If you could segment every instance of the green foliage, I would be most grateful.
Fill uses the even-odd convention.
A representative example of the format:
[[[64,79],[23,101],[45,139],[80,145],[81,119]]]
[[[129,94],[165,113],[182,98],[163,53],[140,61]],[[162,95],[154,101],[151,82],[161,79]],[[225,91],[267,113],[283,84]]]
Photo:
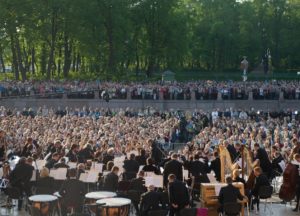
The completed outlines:
[[[281,71],[300,68],[300,0],[254,0],[250,1],[224,0],[73,0],[0,0],[0,65],[12,66],[14,79],[100,79],[113,80],[128,79],[133,80],[150,79],[157,79],[160,72],[169,69],[177,72],[184,71],[220,72],[233,71],[239,71],[239,66],[242,56],[247,55],[251,69],[257,68],[268,48],[271,52],[274,70]],[[182,79],[184,73],[179,73],[178,79]],[[197,72],[194,77],[202,76]]]

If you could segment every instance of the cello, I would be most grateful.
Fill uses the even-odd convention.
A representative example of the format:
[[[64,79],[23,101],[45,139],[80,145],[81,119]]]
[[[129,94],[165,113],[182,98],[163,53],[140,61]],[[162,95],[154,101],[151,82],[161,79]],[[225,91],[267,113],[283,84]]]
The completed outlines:
[[[296,190],[295,190],[297,183],[298,170],[296,166],[291,162],[289,162],[286,167],[283,173],[283,183],[280,188],[279,194],[279,198],[287,202],[293,200],[296,194]]]

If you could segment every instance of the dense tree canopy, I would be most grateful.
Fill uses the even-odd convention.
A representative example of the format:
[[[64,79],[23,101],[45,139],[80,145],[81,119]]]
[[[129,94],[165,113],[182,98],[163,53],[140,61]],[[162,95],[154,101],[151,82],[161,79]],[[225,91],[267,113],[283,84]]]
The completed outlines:
[[[16,79],[26,80],[29,76],[49,79],[62,78],[70,78],[71,74],[90,77],[100,77],[105,79],[120,78],[136,74],[144,73],[150,77],[154,72],[167,69],[178,70],[197,70],[216,71],[237,70],[242,56],[246,55],[254,68],[258,64],[268,48],[271,52],[273,65],[276,70],[296,69],[300,68],[300,0],[254,0],[250,1],[224,0],[78,0],[0,0],[0,63],[3,72],[7,66],[11,66]]]

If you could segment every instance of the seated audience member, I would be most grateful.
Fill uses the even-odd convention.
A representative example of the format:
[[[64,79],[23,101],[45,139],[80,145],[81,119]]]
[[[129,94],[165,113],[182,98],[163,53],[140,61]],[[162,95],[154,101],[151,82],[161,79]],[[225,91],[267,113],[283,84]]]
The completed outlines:
[[[134,154],[130,154],[130,156],[129,160],[125,160],[124,163],[123,167],[124,169],[124,176],[126,180],[130,180],[136,177],[137,174],[139,170],[139,165],[137,161],[135,160],[135,156]]]
[[[147,158],[147,165],[144,166],[142,170],[145,172],[153,172],[157,175],[161,174],[160,173],[160,171],[155,165],[154,167],[154,162],[152,158],[148,157],[150,158]]]
[[[258,197],[260,188],[263,186],[270,186],[270,184],[268,178],[264,173],[263,175],[262,169],[260,167],[256,167],[255,169],[254,167],[254,174],[256,178],[255,181],[254,187],[252,191],[251,190],[251,195],[254,196],[254,199],[252,203],[251,209],[253,210],[254,208],[254,204],[258,205],[257,206],[257,211],[259,211],[259,203],[260,201]]]
[[[116,192],[118,188],[118,183],[119,177],[118,175],[119,171],[119,167],[115,166],[110,170],[112,171],[105,176],[104,177],[103,185],[103,189],[107,191]]]
[[[140,204],[140,208],[141,216],[147,216],[149,211],[154,210],[158,210],[161,202],[161,193],[155,191],[155,187],[152,185],[151,184],[148,188],[148,192],[143,193],[141,196]]]
[[[239,200],[248,199],[240,193],[240,190],[232,185],[233,181],[231,177],[227,177],[226,180],[227,186],[221,188],[218,198],[218,200],[221,206],[220,207],[218,210],[218,212],[223,212],[224,205],[227,203],[236,203],[239,198]]]
[[[168,177],[169,184],[168,189],[169,198],[170,204],[170,216],[174,216],[176,214],[180,212],[180,210],[184,208],[189,206],[189,195],[188,190],[184,182],[181,181],[176,179],[176,177],[174,174],[170,174]]]
[[[55,183],[54,178],[49,176],[49,169],[45,167],[43,167],[40,171],[40,178],[37,180],[36,185],[36,194],[53,194],[55,191]]]
[[[84,183],[76,179],[77,172],[76,169],[70,169],[69,172],[69,179],[65,180],[62,185],[60,189],[59,193],[62,197],[61,201],[61,205],[62,215],[65,216],[67,215],[68,207],[70,207],[75,208],[75,212],[81,212],[84,200],[85,191],[85,187]]]
[[[67,168],[68,170],[69,167],[66,163],[66,159],[65,158],[61,158],[59,163],[56,163],[54,166],[55,169],[62,168]]]

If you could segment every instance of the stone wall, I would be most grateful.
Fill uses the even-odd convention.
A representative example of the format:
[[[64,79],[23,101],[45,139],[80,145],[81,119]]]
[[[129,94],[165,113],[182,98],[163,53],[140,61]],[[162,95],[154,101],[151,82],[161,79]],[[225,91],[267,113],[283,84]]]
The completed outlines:
[[[63,108],[64,107],[84,107],[82,106],[97,108],[95,107],[114,108],[123,108],[130,107],[138,109],[149,107],[154,107],[160,110],[177,109],[185,110],[189,110],[200,109],[209,111],[215,109],[215,108],[224,109],[231,107],[237,109],[249,109],[252,107],[258,110],[271,110],[269,111],[287,109],[300,110],[300,100],[231,100],[216,100],[212,101],[198,100],[169,100],[171,101],[163,100],[111,100],[108,103],[101,99],[36,99],[32,98],[2,99],[2,101],[0,97],[0,106],[4,106],[21,110],[24,108],[28,108],[30,107],[36,109],[44,105],[55,108],[59,107]]]

